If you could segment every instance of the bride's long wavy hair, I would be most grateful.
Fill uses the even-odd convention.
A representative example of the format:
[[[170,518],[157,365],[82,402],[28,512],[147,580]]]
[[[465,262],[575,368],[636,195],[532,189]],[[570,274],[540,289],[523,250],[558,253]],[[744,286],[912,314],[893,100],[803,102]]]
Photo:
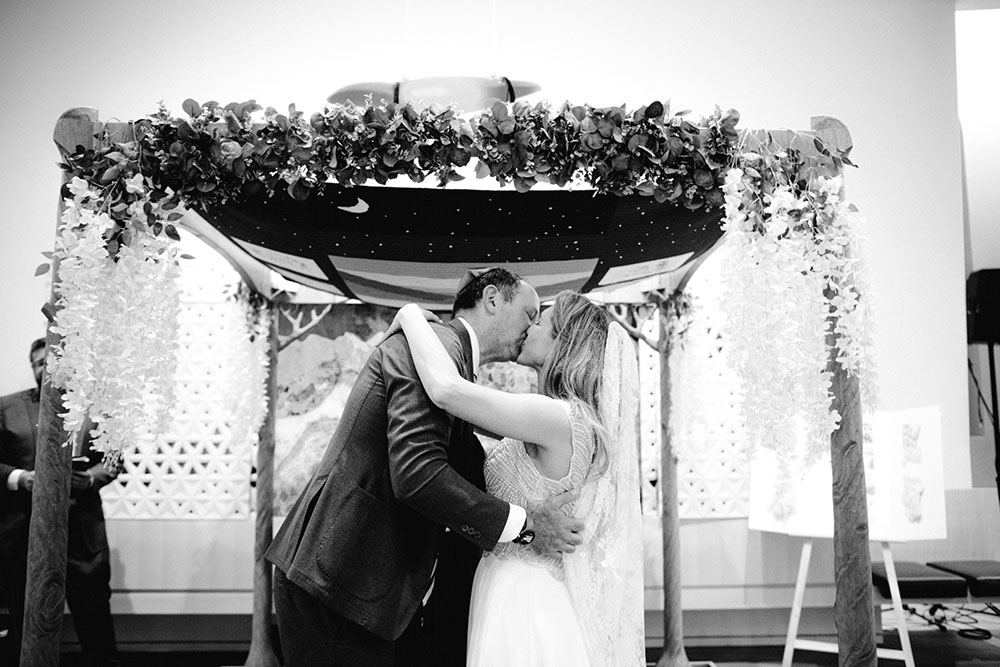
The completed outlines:
[[[583,417],[593,428],[596,439],[594,474],[602,474],[608,467],[608,429],[599,420],[605,349],[611,317],[607,312],[576,292],[562,291],[557,296],[552,306],[551,322],[554,339],[554,344],[541,369],[539,380],[539,391],[551,397],[565,399],[579,399],[585,407]]]

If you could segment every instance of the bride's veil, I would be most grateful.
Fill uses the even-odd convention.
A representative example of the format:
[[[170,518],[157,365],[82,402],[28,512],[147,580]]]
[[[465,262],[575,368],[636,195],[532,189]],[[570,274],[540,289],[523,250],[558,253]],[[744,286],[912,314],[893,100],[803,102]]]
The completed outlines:
[[[603,367],[599,417],[609,433],[607,445],[609,464],[605,473],[585,484],[574,513],[585,521],[584,543],[573,553],[564,557],[566,583],[580,619],[591,667],[634,667],[645,664],[643,574],[643,553],[637,444],[638,374],[635,349],[629,336],[619,324],[613,322],[609,327]]]

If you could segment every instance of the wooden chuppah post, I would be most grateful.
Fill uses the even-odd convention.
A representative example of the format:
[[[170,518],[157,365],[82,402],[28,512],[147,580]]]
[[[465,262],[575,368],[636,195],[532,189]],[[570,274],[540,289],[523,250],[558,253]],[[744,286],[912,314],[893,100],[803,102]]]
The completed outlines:
[[[831,437],[832,488],[834,513],[835,623],[837,628],[839,665],[846,667],[877,666],[877,656],[865,473],[862,446],[862,410],[859,378],[847,371],[838,360],[839,351],[834,334],[827,334],[827,346],[829,353],[827,370],[832,373],[832,408],[840,413],[841,421]],[[847,127],[835,119],[827,117],[812,117],[811,128],[829,147],[839,150],[849,150],[852,143]],[[828,303],[833,295],[826,293]],[[830,330],[836,330],[835,321]]]
[[[862,430],[859,379],[850,375],[837,360],[839,353],[832,335],[827,341],[830,352],[827,369],[832,373],[833,408],[841,414],[840,426],[831,436],[835,541],[835,574],[836,598],[834,612],[838,635],[840,665],[877,665],[864,466],[862,452]],[[668,297],[662,294],[650,295],[660,308],[660,338],[658,345],[661,368],[661,467],[660,476],[663,543],[664,626],[664,649],[656,667],[686,667],[689,663],[683,646],[677,470],[677,458],[669,438],[670,399],[668,302],[681,294],[693,270],[686,274],[680,286]],[[834,118],[815,117],[811,119],[812,133],[820,138],[828,148],[840,151],[850,149],[851,141],[847,128]],[[762,145],[774,144],[786,148],[797,142],[802,153],[816,153],[811,139],[804,143],[797,132],[781,131],[772,133],[754,132]]]
[[[32,493],[32,514],[30,519],[23,633],[20,663],[21,667],[58,667],[65,597],[68,538],[68,520],[72,448],[64,445],[65,437],[59,413],[62,409],[60,391],[52,386],[46,373],[41,391],[35,462],[35,483]],[[45,344],[51,349],[58,345],[60,338],[49,323]]]
[[[680,295],[680,290],[667,297],[658,299],[659,318],[660,404],[661,467],[660,474],[663,557],[664,637],[663,652],[657,663],[657,667],[687,667],[690,663],[685,650],[683,640],[682,609],[681,596],[682,590],[680,560],[680,525],[677,474],[678,459],[671,441],[669,428],[671,411],[671,382],[669,369],[670,339],[671,334],[669,300]]]
[[[330,305],[317,306],[307,323],[302,324],[303,312],[294,317],[273,298],[268,301],[269,324],[268,335],[268,372],[266,381],[267,411],[259,431],[257,461],[257,499],[254,554],[253,610],[251,644],[244,667],[277,667],[280,663],[276,655],[272,634],[273,568],[264,556],[273,538],[274,488],[274,461],[276,436],[277,375],[279,351],[314,328],[331,309]],[[287,319],[291,330],[286,337],[279,336],[279,322],[282,315]]]
[[[50,382],[45,371],[41,390],[34,470],[37,479],[32,492],[32,512],[29,528],[28,557],[20,667],[58,667],[64,611],[68,540],[68,519],[73,447],[64,446],[66,439],[59,414],[62,410],[61,393]],[[53,139],[61,153],[72,151],[76,145],[91,146],[93,129],[98,116],[94,109],[80,108],[65,112],[56,124]],[[46,339],[47,349],[53,350],[62,338],[53,328],[54,312],[49,311]],[[58,264],[53,260],[50,306],[55,309],[58,280]],[[57,225],[65,206],[60,196]]]
[[[661,446],[661,460],[660,477],[663,556],[664,633],[663,652],[657,663],[657,667],[687,667],[691,664],[684,648],[682,615],[682,588],[680,562],[680,536],[679,491],[677,479],[678,458],[671,439],[669,426],[672,412],[670,367],[671,337],[683,307],[679,305],[684,297],[684,288],[697,269],[722,242],[721,239],[713,248],[699,256],[679,281],[673,292],[668,295],[662,292],[649,294],[657,304],[659,319],[659,336],[657,346],[659,351],[661,404],[660,424]]]
[[[253,606],[251,645],[244,667],[276,667],[280,664],[276,656],[271,633],[273,592],[272,565],[263,557],[273,538],[274,464],[276,403],[277,399],[278,323],[279,309],[274,302],[268,301],[267,306],[269,319],[268,338],[268,367],[266,383],[267,410],[259,432],[257,459],[257,500],[254,555]]]
[[[846,667],[864,666],[876,667],[877,653],[868,526],[866,487],[862,443],[862,413],[859,380],[857,376],[849,374],[837,360],[838,352],[833,336],[828,335],[828,345],[831,349],[827,368],[832,374],[833,408],[841,414],[841,421],[831,440],[832,487],[834,512],[834,537],[835,593],[834,616],[837,629],[839,665]]]
[[[671,398],[671,381],[669,366],[671,333],[677,322],[678,301],[683,298],[685,285],[695,270],[711,252],[710,250],[697,259],[670,294],[665,289],[647,293],[650,304],[658,317],[658,335],[655,339],[644,334],[642,327],[629,320],[640,320],[634,307],[629,307],[630,317],[611,309],[612,316],[635,338],[658,352],[660,372],[660,468],[657,486],[660,492],[663,561],[662,566],[663,588],[663,650],[656,667],[687,667],[691,664],[684,649],[681,594],[679,493],[677,479],[678,458],[670,438]]]
[[[837,360],[839,353],[834,335],[829,334],[826,341],[829,352],[827,369],[831,374],[832,409],[839,411],[842,420],[831,436],[831,463],[833,479],[835,597],[834,618],[837,629],[839,665],[855,667],[862,666],[874,667],[877,663],[865,475],[862,448],[862,415],[859,378],[849,373]],[[811,119],[811,133],[806,135],[786,130],[774,132],[755,131],[751,133],[760,146],[774,145],[779,148],[795,147],[805,155],[816,155],[819,151],[811,136],[819,137],[827,148],[841,153],[850,149],[852,145],[849,130],[839,121],[831,117],[818,116]],[[834,174],[838,170],[832,163],[825,166]],[[828,293],[824,295],[828,302],[832,295]]]
[[[877,651],[869,541],[866,483],[862,446],[862,409],[859,377],[848,373],[838,360],[839,352],[834,335],[828,334],[827,341],[829,356],[827,370],[832,373],[832,408],[840,413],[841,421],[831,437],[832,488],[834,513],[835,623],[837,627],[839,664],[843,666],[861,666],[876,667]],[[834,119],[825,117],[813,117],[811,126],[829,146],[842,150],[851,148],[852,142],[847,127]],[[828,303],[832,295],[826,295]]]

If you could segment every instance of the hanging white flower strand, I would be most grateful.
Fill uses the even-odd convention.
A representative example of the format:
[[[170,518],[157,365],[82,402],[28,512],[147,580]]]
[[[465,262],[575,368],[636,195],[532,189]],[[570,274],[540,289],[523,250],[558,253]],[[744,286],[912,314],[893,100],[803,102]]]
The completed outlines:
[[[255,305],[248,295],[248,289],[244,287],[233,294],[235,315],[238,319],[236,335],[238,339],[229,343],[222,367],[227,368],[224,396],[226,412],[232,426],[229,439],[235,445],[248,442],[255,446],[268,408],[267,381],[269,362],[270,331],[271,313],[266,304]]]
[[[874,369],[870,354],[871,334],[869,294],[861,260],[861,246],[856,230],[860,223],[859,213],[840,197],[842,178],[816,177],[804,192],[789,183],[778,184],[767,194],[760,193],[760,173],[731,169],[724,185],[726,217],[724,223],[732,250],[731,261],[726,265],[722,305],[727,314],[726,337],[730,361],[739,371],[745,382],[744,413],[750,447],[760,446],[775,450],[780,468],[779,479],[790,482],[790,473],[829,450],[830,438],[841,416],[831,408],[831,375],[827,368],[826,334],[832,330],[844,369],[861,379],[863,396],[869,407],[874,403]],[[760,156],[745,154],[752,163]]]
[[[92,446],[103,453],[107,464],[116,464],[124,449],[151,433],[155,435],[166,426],[173,401],[179,295],[176,279],[179,273],[177,248],[170,239],[149,233],[138,218],[149,203],[141,174],[126,183],[130,192],[140,196],[128,209],[133,221],[126,241],[118,247],[115,261],[106,248],[106,233],[116,225],[102,207],[102,198],[85,180],[75,177],[69,185],[70,193],[57,235],[54,254],[59,266],[56,287],[57,310],[53,326],[62,341],[49,357],[48,371],[53,385],[63,390],[64,424],[68,441],[73,440],[89,416],[94,424]]]

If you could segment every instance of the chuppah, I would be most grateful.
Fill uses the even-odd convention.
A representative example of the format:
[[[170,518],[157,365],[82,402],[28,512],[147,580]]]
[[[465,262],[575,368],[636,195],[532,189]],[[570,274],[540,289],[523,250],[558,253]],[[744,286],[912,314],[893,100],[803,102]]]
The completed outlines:
[[[221,105],[185,103],[188,120],[172,119],[164,110],[148,120],[98,131],[94,147],[67,146],[67,226],[57,251],[61,272],[81,250],[133,273],[176,266],[168,238],[176,237],[181,204],[204,208],[228,242],[292,280],[350,297],[392,304],[415,298],[440,307],[444,293],[441,269],[455,269],[457,253],[444,252],[447,239],[472,224],[462,206],[478,206],[477,213],[495,211],[499,194],[484,192],[466,202],[433,206],[454,213],[423,240],[427,251],[445,259],[434,271],[402,264],[403,271],[373,277],[361,248],[374,256],[405,211],[417,216],[429,207],[427,190],[399,189],[394,200],[415,192],[412,203],[380,206],[375,189],[363,190],[363,183],[406,175],[417,181],[434,176],[443,184],[456,180],[458,169],[477,157],[479,173],[516,186],[506,214],[517,223],[516,206],[537,196],[554,215],[584,218],[578,239],[553,218],[550,244],[545,223],[528,236],[543,254],[525,248],[519,259],[507,254],[503,258],[537,270],[550,296],[563,286],[591,289],[650,279],[669,269],[693,268],[722,234],[708,225],[726,203],[731,226],[784,251],[806,249],[821,260],[816,283],[835,306],[818,331],[850,319],[859,305],[848,260],[851,239],[810,249],[821,231],[849,219],[840,205],[838,171],[848,161],[849,143],[835,124],[821,122],[816,134],[736,132],[737,113],[717,111],[706,120],[694,121],[655,102],[634,111],[497,102],[470,122],[449,110],[387,104],[333,106],[307,120],[291,107],[289,115],[268,112],[258,125],[253,103]],[[322,229],[323,240],[335,247],[356,235],[354,251],[312,248],[304,236],[299,242],[247,223],[249,209],[269,210],[281,225],[298,215],[295,201],[364,222],[363,233]],[[72,310],[86,308],[56,294],[55,323],[63,342],[52,373],[70,395],[70,429],[91,409],[110,421],[112,410],[88,405],[72,368],[86,358],[86,336],[65,324],[88,322]],[[848,385],[834,385],[833,397],[843,404],[840,434],[857,404],[858,339],[848,323],[821,358],[841,344],[848,356],[834,355],[832,376]],[[671,254],[661,234],[639,241],[655,213],[672,210],[715,212],[681,225],[692,242]],[[489,249],[510,248],[510,237],[479,239],[471,263],[494,262]],[[413,249],[405,222],[387,251],[397,263]],[[67,285],[64,294],[93,292],[94,268],[81,262],[81,280]],[[539,181],[563,187],[582,177],[592,189],[584,192],[532,191]],[[77,124],[93,135],[96,119],[66,117],[63,132]],[[645,298],[659,303],[664,320],[672,293],[651,290]],[[154,377],[167,361],[149,353],[146,377]],[[109,435],[103,444],[110,456],[117,457],[124,448]],[[148,307],[169,322],[169,302]],[[597,204],[571,203],[566,194],[583,195]],[[674,636],[674,656],[683,654],[679,636]],[[469,233],[451,246],[470,247]],[[829,434],[834,424],[826,417],[819,427]],[[676,559],[665,555],[664,568],[675,568]],[[865,579],[864,562],[850,570]],[[642,262],[642,243],[654,248]],[[664,467],[674,459],[665,446]],[[122,427],[136,425],[138,411]],[[661,470],[661,482],[670,487],[668,474]],[[622,319],[638,328],[634,314]],[[589,224],[582,211],[596,214]],[[679,613],[666,615],[679,625]],[[165,389],[158,400],[170,403]],[[772,194],[785,193],[776,205]]]

